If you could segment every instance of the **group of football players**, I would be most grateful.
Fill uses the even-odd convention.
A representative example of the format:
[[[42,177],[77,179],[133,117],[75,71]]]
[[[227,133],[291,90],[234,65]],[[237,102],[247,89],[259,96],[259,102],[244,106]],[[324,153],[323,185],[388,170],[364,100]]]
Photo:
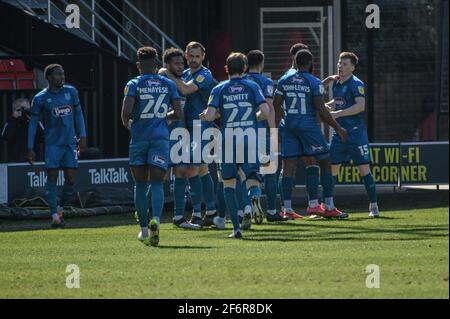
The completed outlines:
[[[130,131],[129,158],[130,169],[135,182],[134,191],[135,208],[141,229],[137,238],[147,245],[158,246],[160,220],[164,204],[164,181],[169,173],[173,174],[174,225],[181,228],[196,229],[212,226],[224,230],[227,212],[233,225],[232,238],[242,238],[242,230],[250,229],[253,221],[259,225],[265,219],[269,222],[280,222],[307,217],[313,218],[345,218],[349,216],[335,207],[333,200],[334,189],[341,164],[351,160],[358,168],[369,198],[369,216],[379,217],[375,182],[370,170],[371,158],[364,116],[365,102],[364,84],[353,73],[358,63],[358,57],[352,52],[342,52],[339,56],[336,75],[331,75],[322,81],[313,75],[313,55],[305,44],[298,43],[291,46],[292,67],[278,80],[275,90],[273,81],[264,75],[264,53],[255,49],[247,53],[233,52],[227,58],[225,68],[229,79],[220,83],[215,80],[210,70],[204,66],[205,48],[199,42],[190,42],[184,51],[171,47],[163,53],[164,68],[159,68],[158,52],[150,46],[138,49],[136,65],[140,74],[125,85],[121,122]],[[77,164],[77,147],[83,149],[87,143],[84,122],[76,89],[64,84],[64,71],[60,65],[52,64],[44,70],[49,86],[33,98],[29,137],[29,162],[33,161],[33,148],[36,125],[40,115],[44,114],[46,125],[46,166],[48,174],[46,193],[52,216],[52,227],[64,227],[62,207],[73,192],[74,174]],[[306,169],[306,185],[308,204],[305,217],[292,209],[292,190],[299,159],[304,161]],[[231,145],[235,152],[229,159],[222,155],[218,157],[216,187],[213,181],[206,158],[211,152],[210,145],[222,150]],[[56,177],[59,169],[64,169],[65,181],[60,204],[56,198]],[[281,147],[282,172],[263,169],[277,161],[278,143]],[[320,120],[334,129],[332,143],[328,143],[320,127]],[[265,139],[253,141],[243,131],[265,131]],[[250,159],[250,151],[267,154],[268,162]],[[187,193],[193,208],[190,220],[185,218]],[[267,208],[263,210],[260,202],[262,181],[266,195]],[[236,147],[241,142],[245,154],[239,160]],[[325,103],[324,96],[328,89],[333,99]],[[282,203],[281,211],[276,210],[278,194]],[[180,152],[189,155],[178,161]],[[196,154],[200,154],[200,160],[194,160]],[[323,186],[319,197],[319,184]],[[203,203],[206,211],[202,217]],[[189,68],[185,70],[185,59]]]

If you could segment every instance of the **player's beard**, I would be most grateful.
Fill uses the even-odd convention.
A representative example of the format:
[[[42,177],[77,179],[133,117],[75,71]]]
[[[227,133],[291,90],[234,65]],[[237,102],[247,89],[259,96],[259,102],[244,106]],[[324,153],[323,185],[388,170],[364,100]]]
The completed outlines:
[[[64,86],[64,82],[66,81],[63,80],[59,80],[61,81],[54,81],[54,83],[52,83],[55,88],[62,88]]]
[[[191,62],[189,65],[190,68],[193,69],[198,69],[200,66],[200,64],[196,62]]]

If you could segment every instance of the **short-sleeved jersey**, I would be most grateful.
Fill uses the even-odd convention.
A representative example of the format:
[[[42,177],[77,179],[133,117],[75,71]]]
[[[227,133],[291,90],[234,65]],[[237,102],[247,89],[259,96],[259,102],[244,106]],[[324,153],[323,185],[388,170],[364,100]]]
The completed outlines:
[[[220,122],[221,132],[224,133],[226,128],[235,128],[239,127],[244,129],[248,127],[252,127],[256,128],[256,113],[260,105],[266,102],[262,91],[257,84],[252,81],[240,78],[234,78],[223,82],[222,82],[213,89],[210,96],[208,106],[216,108],[221,113]]]
[[[250,72],[244,75],[244,79],[250,80],[258,84],[258,85],[261,89],[265,98],[273,98],[274,89],[274,85],[273,81],[269,78],[259,73]],[[258,121],[258,127],[264,128],[268,128],[268,124],[266,120],[262,120],[264,121]]]
[[[45,131],[45,145],[52,146],[71,146],[76,145],[77,141],[76,134],[76,121],[74,113],[75,109],[81,107],[78,92],[75,87],[69,85],[65,85],[57,91],[52,91],[47,88],[42,90],[34,97],[32,102],[31,113],[36,116],[43,115]]]
[[[212,75],[211,71],[207,67],[203,67],[194,73],[191,72],[191,69],[187,69],[183,72],[182,79],[186,83],[192,80],[197,86],[200,89],[194,93],[190,95],[186,96],[185,109],[186,127],[191,129],[193,121],[199,119],[199,115],[207,106],[208,102],[208,98],[213,88],[217,83],[217,82]]]
[[[323,86],[320,80],[307,72],[298,71],[294,73],[290,72],[285,74],[278,82],[275,94],[283,96],[284,100],[285,124],[286,127],[296,127],[300,125],[312,124],[317,122],[316,117],[316,110],[314,105],[313,98],[317,96],[323,96],[324,90]]]
[[[265,98],[272,98],[273,96],[274,90],[274,86],[273,81],[269,78],[259,73],[251,72],[245,74],[243,78],[249,80],[250,80],[258,84],[258,85],[261,89]]]
[[[149,141],[155,139],[169,139],[169,132],[166,117],[170,106],[174,100],[180,99],[175,83],[168,78],[155,74],[144,74],[136,77],[128,82],[124,90],[124,95],[134,97],[135,101],[132,118],[131,133],[131,141],[139,142],[140,141]]]
[[[356,97],[365,97],[365,90],[364,83],[359,79],[353,75],[343,83],[341,83],[337,80],[334,81],[332,87],[333,93],[333,97],[336,103],[336,110],[340,110],[348,108],[352,106],[356,103],[355,100]],[[348,130],[357,127],[365,127],[365,118],[364,111],[355,115],[348,116],[337,118],[337,122],[343,127]]]

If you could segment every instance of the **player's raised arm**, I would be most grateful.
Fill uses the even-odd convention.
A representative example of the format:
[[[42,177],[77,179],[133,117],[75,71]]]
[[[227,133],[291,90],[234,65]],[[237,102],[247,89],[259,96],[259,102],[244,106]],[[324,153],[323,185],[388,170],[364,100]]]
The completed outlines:
[[[327,89],[332,85],[330,84],[334,83],[332,82],[339,79],[339,76],[337,75],[332,75],[322,80],[322,84],[326,90]]]
[[[166,70],[165,73],[169,79],[171,79],[176,85],[179,92],[184,96],[191,95],[199,90],[199,88],[193,80],[190,81],[186,83],[181,80],[181,79],[177,77],[172,73],[168,70]]]
[[[364,111],[365,109],[365,98],[361,96],[359,97],[355,97],[355,104],[348,108],[331,112],[332,116],[336,118],[355,115],[360,113]]]

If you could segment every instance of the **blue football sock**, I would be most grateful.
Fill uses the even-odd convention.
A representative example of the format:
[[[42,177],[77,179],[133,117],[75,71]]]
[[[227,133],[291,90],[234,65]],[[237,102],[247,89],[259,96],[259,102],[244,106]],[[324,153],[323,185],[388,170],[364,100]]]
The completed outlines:
[[[362,177],[369,199],[370,203],[376,203],[377,201],[376,185],[373,177],[371,173],[368,174]]]
[[[244,210],[245,206],[251,206],[251,197],[249,196],[249,192],[247,188],[247,181],[244,181],[242,184],[242,198],[243,208]]]
[[[283,176],[281,180],[283,197],[283,201],[291,201],[292,197],[293,178],[294,177],[284,176]]]
[[[280,174],[276,177],[278,178],[277,183],[277,192],[280,196],[280,201],[282,207],[284,204],[283,188],[282,185],[282,174]]]
[[[245,186],[240,179],[239,175],[236,180],[236,189],[235,187],[236,196],[238,204],[238,210],[243,210],[245,206],[244,193],[245,191],[246,193],[246,187],[244,191],[243,187]]]
[[[317,166],[307,166],[306,169],[306,187],[308,195],[308,199],[311,201],[314,200],[318,200],[319,175],[319,167]]]
[[[146,196],[147,196],[148,208],[150,212],[151,209],[151,193],[149,187],[151,185],[148,185],[148,188]]]
[[[216,208],[214,196],[214,184],[211,176],[209,172],[207,174],[201,177],[202,186],[203,194],[203,198],[206,205],[206,209],[209,210],[215,210]]]
[[[217,197],[217,205],[218,215],[223,218],[224,217],[226,216],[226,204],[224,196],[224,186],[223,182],[218,182],[217,185],[217,193],[216,191]]]
[[[62,194],[60,202],[60,206],[62,207],[66,204],[68,200],[70,200],[74,193],[74,186],[73,184],[65,183],[63,187]]]
[[[173,195],[174,197],[174,216],[176,217],[180,217],[184,216],[186,201],[185,197],[187,181],[185,178],[175,178],[174,183]]]
[[[237,212],[238,208],[238,204],[236,196],[236,190],[233,188],[228,187],[224,187],[224,196],[226,203],[227,209],[231,219],[233,225],[233,229],[235,230],[239,230],[240,229],[240,225]]]
[[[201,209],[202,191],[202,185],[201,180],[199,176],[195,176],[193,177],[188,179],[190,187],[190,195],[194,213],[201,213]]]
[[[331,174],[329,171],[321,174],[321,183],[323,190],[323,198],[332,198],[333,196],[333,194],[335,179]]]
[[[268,210],[276,210],[276,206],[277,188],[276,174],[266,174],[264,177],[265,193],[266,191],[267,201],[267,206]]]
[[[137,211],[139,219],[140,226],[143,227],[147,227],[148,225],[148,213],[147,190],[147,182],[135,182],[134,193],[134,197],[135,207]]]
[[[152,218],[157,220],[158,224],[160,221],[160,219],[162,215],[164,204],[164,189],[163,182],[151,181],[150,184],[150,190],[152,202]]]
[[[46,188],[45,195],[46,199],[49,207],[51,215],[56,214],[57,212],[57,197],[56,188],[57,190],[56,182],[48,181],[47,179],[45,190]]]

